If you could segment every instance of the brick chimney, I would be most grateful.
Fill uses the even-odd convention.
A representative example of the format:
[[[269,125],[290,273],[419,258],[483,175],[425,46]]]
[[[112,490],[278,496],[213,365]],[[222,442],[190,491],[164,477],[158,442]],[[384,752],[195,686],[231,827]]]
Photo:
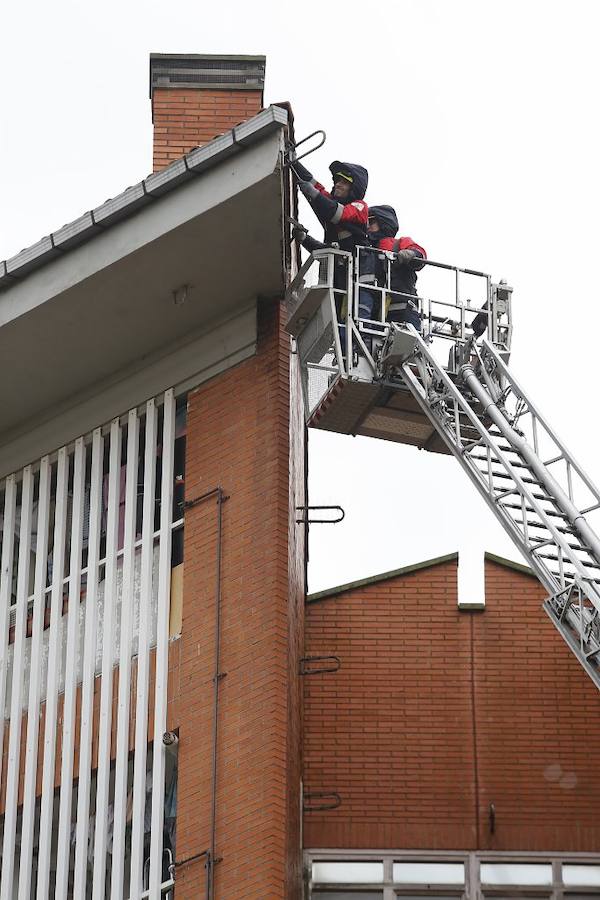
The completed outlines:
[[[158,171],[194,148],[207,142],[238,124],[251,118],[262,109],[266,58],[262,56],[246,56],[191,54],[171,54],[151,53],[150,58],[150,92],[154,130],[153,153],[154,171]]]

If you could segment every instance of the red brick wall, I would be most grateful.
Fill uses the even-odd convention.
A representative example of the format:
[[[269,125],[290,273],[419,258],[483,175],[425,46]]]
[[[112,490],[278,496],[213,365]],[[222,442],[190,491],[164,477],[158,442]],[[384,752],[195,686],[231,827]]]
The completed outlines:
[[[598,851],[600,847],[600,828],[597,821],[600,787],[591,763],[600,753],[600,696],[541,609],[544,591],[535,579],[487,560],[486,565],[486,609],[482,612],[460,612],[456,605],[456,566],[453,561],[376,583],[308,605],[306,620],[306,654],[339,654],[342,664],[338,673],[305,677],[304,791],[339,792],[342,802],[337,810],[304,814],[304,845],[311,847]],[[496,807],[495,834],[490,831],[490,802]]]
[[[303,615],[303,570],[297,566],[289,567],[289,560],[303,557],[302,528],[290,525],[290,506],[302,501],[296,495],[296,484],[304,495],[302,431],[293,446],[292,462],[289,458],[289,340],[280,330],[279,304],[269,304],[260,315],[258,355],[201,387],[189,400],[186,492],[188,501],[221,484],[229,498],[223,508],[221,647],[221,672],[218,755],[216,843],[216,898],[295,898],[299,887],[299,816],[289,812],[298,807],[300,770],[299,742],[289,738],[299,733],[300,699],[297,674]],[[191,508],[186,514],[183,622],[179,666],[171,675],[178,685],[173,697],[179,711],[179,767],[177,857],[184,860],[210,846],[211,760],[214,658],[216,517],[214,500]],[[198,897],[205,882],[203,859],[178,869],[177,900]]]
[[[600,758],[600,695],[541,608],[544,591],[537,581],[489,561],[486,566],[486,611],[474,619],[474,658],[480,827],[480,847],[501,850],[521,847],[534,850],[600,851],[600,784],[595,774],[595,760]],[[496,807],[496,833],[491,835],[489,827],[489,803]]]
[[[154,171],[158,171],[194,148],[207,142],[238,124],[256,115],[262,109],[262,90],[241,90],[154,88],[152,101],[154,130],[154,142],[153,147]]]
[[[475,837],[475,800],[472,778],[472,732],[471,719],[469,618],[457,612],[456,561],[313,603],[307,606],[305,652],[310,655],[335,654],[342,659],[338,673],[305,677],[304,791],[338,792],[343,802],[336,811],[304,815],[304,842],[306,847],[471,847]]]

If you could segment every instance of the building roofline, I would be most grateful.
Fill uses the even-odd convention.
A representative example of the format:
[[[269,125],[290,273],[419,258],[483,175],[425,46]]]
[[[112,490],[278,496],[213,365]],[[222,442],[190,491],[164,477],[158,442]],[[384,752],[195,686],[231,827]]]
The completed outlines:
[[[529,567],[523,564],[497,555],[486,551],[484,555],[484,559],[510,569],[537,579],[535,572]]]
[[[320,601],[349,591],[413,573],[420,570],[442,564],[454,561],[458,562],[459,552],[449,554],[412,564],[376,575],[337,586],[318,592],[307,595],[306,602],[311,603]],[[486,551],[484,555],[484,559],[525,575],[535,578],[537,577],[531,568],[525,565]]]
[[[358,580],[315,593],[307,595],[306,600],[307,603],[317,602],[324,599],[362,587],[388,580],[392,578],[407,575],[419,570],[454,561],[458,562],[459,552],[456,552],[412,564],[390,571]]]
[[[282,106],[271,105],[252,118],[176,160],[164,169],[150,175],[138,183],[48,235],[29,247],[0,263],[0,291],[9,288],[32,271],[63,255],[65,251],[89,241],[112,225],[135,214],[138,210],[189,181],[277,129],[288,125],[289,117],[288,110]]]

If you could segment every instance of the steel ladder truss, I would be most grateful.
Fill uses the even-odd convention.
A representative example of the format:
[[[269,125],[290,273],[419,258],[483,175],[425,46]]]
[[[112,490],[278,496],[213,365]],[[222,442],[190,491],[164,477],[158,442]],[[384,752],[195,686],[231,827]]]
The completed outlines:
[[[408,387],[450,450],[533,569],[549,594],[543,605],[547,614],[596,685],[600,688],[600,539],[586,517],[600,508],[600,493],[510,372],[496,346],[485,340],[478,346],[473,339],[465,347],[456,377],[437,362],[428,343],[409,325],[400,330],[414,339],[414,353],[396,369],[383,373],[388,386],[399,386],[399,378]],[[393,325],[389,342],[400,329]]]

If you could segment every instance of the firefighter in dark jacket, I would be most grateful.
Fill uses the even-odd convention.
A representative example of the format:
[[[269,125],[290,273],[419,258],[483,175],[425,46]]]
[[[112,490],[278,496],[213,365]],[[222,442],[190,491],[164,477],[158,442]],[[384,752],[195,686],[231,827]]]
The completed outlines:
[[[417,276],[416,271],[422,268],[427,257],[425,250],[409,237],[396,237],[399,225],[396,213],[392,206],[385,205],[371,207],[369,211],[368,228],[370,244],[377,249],[394,252],[395,256],[390,268],[390,284],[387,283],[387,260],[379,259],[376,268],[377,283],[381,286],[390,288],[392,293],[387,295],[387,321],[412,324],[419,332],[421,327],[416,288]]]
[[[298,179],[298,187],[308,201],[324,229],[324,242],[320,242],[309,236],[303,228],[294,228],[293,236],[310,252],[336,243],[339,249],[356,254],[356,247],[369,245],[368,230],[368,207],[364,200],[368,182],[368,171],[360,165],[335,160],[329,167],[333,178],[333,188],[329,193],[300,162],[292,161],[291,165]],[[361,289],[359,293],[359,314],[361,318],[371,318],[375,298],[371,292]],[[334,286],[341,289],[346,288],[346,268],[341,260],[335,271]],[[360,284],[374,283],[374,267],[361,267]]]

